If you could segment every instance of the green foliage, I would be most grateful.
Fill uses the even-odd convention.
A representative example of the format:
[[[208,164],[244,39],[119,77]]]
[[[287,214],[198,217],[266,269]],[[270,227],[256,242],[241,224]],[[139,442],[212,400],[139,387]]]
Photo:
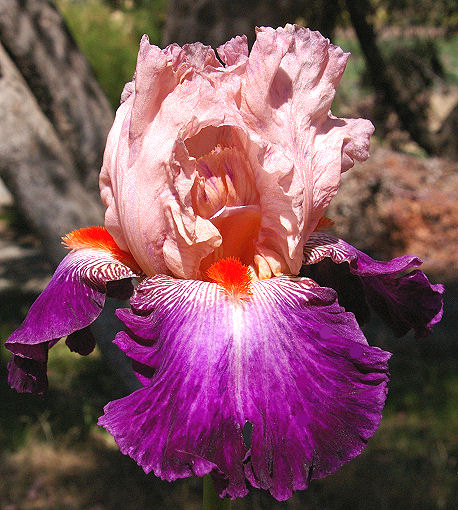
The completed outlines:
[[[437,41],[441,60],[445,70],[445,78],[447,82],[453,85],[458,85],[458,33],[445,39],[441,39]]]
[[[116,2],[109,2],[102,0],[81,0],[77,2],[70,0],[56,0],[57,6],[69,27],[77,43],[88,59],[101,85],[114,107],[117,107],[122,89],[125,83],[131,80],[134,71],[139,42],[141,37],[144,33],[148,34],[152,43],[159,44],[162,25],[164,21],[164,0],[152,0]]]

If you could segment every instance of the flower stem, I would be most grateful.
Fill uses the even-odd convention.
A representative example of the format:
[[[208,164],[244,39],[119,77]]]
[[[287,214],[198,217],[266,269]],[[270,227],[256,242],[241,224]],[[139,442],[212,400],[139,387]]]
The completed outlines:
[[[210,475],[205,475],[203,478],[203,510],[231,510],[231,500],[226,498],[225,499],[219,498],[215,490],[214,486],[213,481]]]

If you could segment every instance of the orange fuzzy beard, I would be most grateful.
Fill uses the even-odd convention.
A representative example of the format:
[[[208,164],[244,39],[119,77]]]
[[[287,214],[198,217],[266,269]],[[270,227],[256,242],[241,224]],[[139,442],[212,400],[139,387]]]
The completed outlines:
[[[241,263],[237,258],[229,257],[230,258],[221,259],[211,265],[207,272],[207,277],[222,287],[230,296],[241,297],[253,294],[252,293],[251,286],[252,278],[251,273],[249,268]]]
[[[110,252],[112,256],[137,272],[142,272],[131,254],[120,249],[105,227],[97,226],[89,227],[75,230],[62,237],[63,245],[68,249],[74,250],[83,249],[92,249]]]

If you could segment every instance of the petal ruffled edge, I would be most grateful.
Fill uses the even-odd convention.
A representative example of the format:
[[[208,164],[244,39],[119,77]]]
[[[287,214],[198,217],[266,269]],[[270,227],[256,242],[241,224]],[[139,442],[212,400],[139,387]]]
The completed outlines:
[[[300,271],[304,243],[313,230],[340,186],[341,174],[351,168],[355,161],[365,161],[369,155],[369,143],[374,127],[369,120],[337,118],[331,114],[330,108],[349,55],[318,32],[290,24],[282,28],[261,27],[256,30],[256,39],[248,59],[242,81],[242,97],[241,110],[246,126],[268,146],[263,163],[265,174],[257,177],[257,185],[261,187],[261,201],[264,197],[262,221],[257,246],[260,273],[263,265],[270,266],[274,275],[289,273],[296,274]],[[281,267],[271,254],[281,253],[287,267]],[[282,205],[282,214],[274,210]]]
[[[218,55],[225,65],[228,66],[240,64],[246,62],[248,58],[249,52],[246,34],[240,36],[236,36],[218,47],[217,50]]]
[[[118,335],[116,343],[134,360],[151,369],[151,376],[144,379],[145,387],[122,399],[109,403],[99,421],[114,437],[122,452],[132,457],[144,470],[169,481],[184,477],[212,472],[219,480],[220,496],[243,497],[248,491],[246,483],[268,490],[280,501],[289,498],[294,490],[306,488],[310,480],[328,475],[360,453],[379,425],[387,390],[389,353],[368,345],[353,316],[341,308],[332,289],[310,287],[306,279],[275,278],[253,283],[253,294],[241,300],[234,300],[213,283],[156,276],[140,283],[131,301],[132,309],[117,312],[129,330]],[[243,437],[247,422],[252,428],[249,439]]]
[[[431,333],[433,326],[441,320],[443,313],[443,300],[444,286],[440,284],[431,284],[425,274],[419,270],[411,270],[421,265],[423,261],[412,255],[407,255],[387,261],[377,261],[340,239],[325,233],[315,232],[309,238],[304,249],[304,265],[300,274],[315,279],[320,285],[330,286],[338,292],[339,299],[345,308],[355,313],[359,320],[363,323],[369,316],[368,304],[387,324],[397,336],[402,336],[412,329],[418,338]]]

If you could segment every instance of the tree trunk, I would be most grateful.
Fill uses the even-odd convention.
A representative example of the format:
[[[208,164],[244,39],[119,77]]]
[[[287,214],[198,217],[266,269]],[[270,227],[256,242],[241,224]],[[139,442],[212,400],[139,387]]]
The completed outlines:
[[[339,5],[333,0],[169,0],[167,10],[167,17],[164,29],[162,42],[164,46],[175,42],[181,45],[187,43],[198,41],[216,47],[237,35],[246,34],[250,46],[254,42],[255,36],[254,30],[256,26],[269,26],[274,27],[283,26],[287,23],[294,23],[298,20],[305,20],[310,28],[321,31],[325,36],[330,37],[333,33],[340,10]]]
[[[262,1],[254,0],[236,0],[232,1],[224,0],[168,0],[166,24],[163,33],[163,46],[176,42],[181,45],[198,41],[210,45],[215,48],[236,35],[246,34],[251,45],[254,40],[254,27],[262,25],[272,25],[280,24],[285,5],[291,2],[271,0]]]
[[[75,228],[101,223],[103,219],[102,203],[85,189],[80,180],[70,153],[48,118],[44,114],[32,93],[2,46],[0,46],[0,67],[1,71],[0,88],[0,176],[14,196],[16,205],[31,227],[41,239],[47,255],[55,265],[60,261],[65,251],[61,245],[60,237]]]
[[[94,196],[98,193],[98,173],[100,168],[107,133],[113,121],[113,112],[108,101],[96,80],[86,59],[79,51],[62,18],[53,5],[46,0],[0,0],[0,41],[23,77],[42,111],[52,124],[61,143],[72,160],[75,174]]]
[[[106,137],[113,119],[111,107],[95,79],[85,58],[78,50],[67,30],[62,19],[53,6],[44,0],[0,0],[0,176],[14,197],[16,206],[43,243],[43,251],[54,265],[60,262],[65,252],[60,242],[60,236],[78,227],[103,224],[103,207],[98,194],[98,178]],[[127,389],[132,390],[139,386],[126,357],[112,342],[116,332],[121,328],[115,316],[105,313],[94,326],[99,346],[113,371],[121,377]],[[114,304],[108,300],[107,308],[112,309]]]
[[[383,57],[378,47],[374,27],[369,21],[369,17],[371,6],[367,0],[346,0],[346,6],[350,15],[351,21],[357,35],[361,49],[365,56],[366,62],[374,88],[381,95],[386,106],[394,110],[398,116],[402,126],[410,135],[413,140],[429,154],[439,154],[440,150],[423,119],[409,106],[409,102],[395,84],[386,65]]]

